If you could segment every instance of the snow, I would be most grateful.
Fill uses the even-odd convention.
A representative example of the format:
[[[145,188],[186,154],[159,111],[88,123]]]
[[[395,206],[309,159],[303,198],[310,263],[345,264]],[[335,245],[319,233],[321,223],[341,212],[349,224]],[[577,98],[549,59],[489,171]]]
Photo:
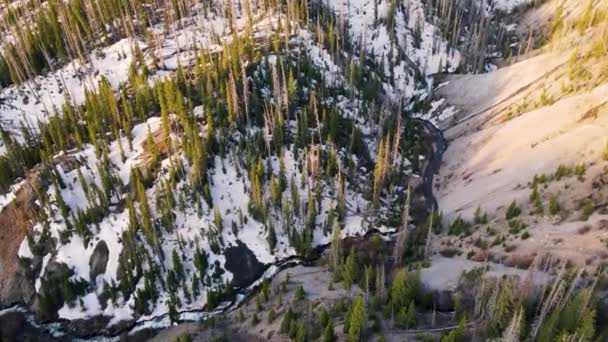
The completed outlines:
[[[58,312],[59,317],[65,319],[71,320],[82,319],[90,317],[97,314],[101,309],[101,307],[96,294],[94,293],[90,293],[80,298],[81,303],[79,303],[72,308],[70,308],[68,304],[65,304]]]
[[[440,99],[432,102],[431,104],[431,108],[428,112],[420,113],[414,113],[412,117],[420,118],[431,122],[434,126],[439,127],[448,122],[458,113],[458,111],[455,106],[452,106],[446,103],[445,98]]]
[[[345,222],[344,231],[343,235],[361,235],[365,233],[363,226],[363,218],[360,216],[350,216],[345,219]]]
[[[41,283],[41,279],[51,258],[51,256],[52,255],[48,254],[44,256],[40,273],[42,275],[36,279],[35,286],[36,292],[38,292],[40,291]]]
[[[235,244],[237,238],[246,244],[261,262],[270,263],[295,255],[280,224],[276,224],[278,245],[273,255],[269,250],[263,224],[250,218],[240,229],[236,237],[231,231],[231,221],[239,210],[248,215],[249,194],[244,191],[248,181],[245,172],[238,176],[234,156],[223,157],[215,156],[215,168],[211,170],[211,189],[214,205],[222,214],[224,229],[221,236],[226,247]],[[88,279],[90,271],[88,261],[97,242],[101,240],[106,242],[111,252],[106,272],[102,277],[108,282],[116,279],[119,252],[122,248],[119,238],[129,222],[125,211],[107,216],[99,225],[99,230],[94,241],[85,246],[79,236],[73,235],[68,243],[58,246],[54,261],[64,263],[74,271],[73,279]],[[170,255],[177,247],[177,237],[185,241],[199,240],[201,247],[209,253],[209,263],[213,264],[217,260],[223,265],[226,257],[212,253],[204,231],[209,225],[213,225],[213,211],[207,208],[199,218],[195,210],[188,209],[176,216],[174,238],[169,235],[164,238],[162,245],[165,255]],[[116,306],[110,305],[102,310],[97,298],[101,288],[96,291],[86,294],[83,298],[84,305],[65,305],[59,312],[61,318],[71,319],[101,315],[107,315],[115,317],[108,325],[116,324],[121,320],[133,318],[133,312],[130,307],[134,304],[133,296],[127,303],[119,302]],[[344,230],[344,236],[364,234],[367,226],[364,216],[354,213],[355,208],[349,208]],[[137,318],[139,322],[146,322],[165,315],[167,311],[168,294],[161,292],[159,299],[151,314]],[[288,180],[292,177],[299,180],[303,176],[299,172],[291,149],[286,148],[283,152]],[[203,288],[200,296],[187,305],[183,292],[178,294],[183,304],[179,309],[183,311],[198,310],[206,304],[206,288]],[[318,228],[324,222],[328,208],[335,203],[325,188],[323,195],[323,199],[317,221]],[[81,207],[86,204],[86,198],[77,199],[83,192],[65,190],[66,203],[70,206]],[[368,204],[359,193],[347,191],[347,202],[353,205],[364,207]],[[327,244],[330,237],[316,229],[313,245]],[[58,238],[60,230],[64,229],[59,217],[56,222],[51,223],[51,234]],[[184,262],[186,283],[190,283],[194,270],[191,262]],[[77,155],[83,158],[93,158],[89,163],[96,159],[87,149]],[[187,260],[192,260],[194,250],[186,249],[179,253],[185,255]],[[272,157],[271,164],[277,175],[279,162],[277,157]],[[67,179],[73,178],[75,170],[67,172],[61,168],[62,175]],[[83,173],[92,181],[97,181],[91,171],[85,169]],[[148,197],[152,197],[160,181],[147,191]],[[231,280],[232,276],[229,271],[223,274],[223,282]],[[167,257],[165,264],[166,269],[171,269],[171,259]],[[150,201],[151,209],[156,212],[154,201]],[[303,208],[307,198],[301,197]],[[142,279],[136,288],[143,288]],[[68,196],[70,192],[76,194],[72,198]],[[290,190],[286,190],[284,196],[288,196]],[[185,184],[180,182],[178,189]],[[50,254],[44,258],[50,260]],[[135,154],[128,159],[136,158]],[[137,127],[133,130],[142,130]],[[97,285],[101,284],[98,278]]]
[[[102,279],[109,283],[117,280],[117,272],[119,265],[119,256],[122,249],[121,236],[128,226],[128,214],[126,210],[113,213],[103,219],[99,224],[94,239],[85,246],[81,237],[74,233],[66,244],[61,244],[60,233],[65,230],[65,225],[56,208],[53,212],[56,219],[50,223],[51,236],[59,242],[55,256],[48,254],[44,256],[42,269],[36,283],[36,291],[40,290],[41,278],[44,274],[46,266],[52,257],[55,262],[63,263],[74,271],[73,280],[84,279],[89,281],[90,275],[89,260],[98,242],[104,241],[110,251],[105,273],[98,280]],[[127,141],[123,140],[126,158],[124,163],[120,156],[118,145],[116,141],[110,145],[109,157],[115,169],[115,174],[119,176],[124,184],[128,184],[131,168],[139,164],[148,130],[157,131],[160,125],[160,118],[152,117],[147,122],[136,125],[133,129],[133,149],[129,149]],[[101,310],[97,298],[97,294],[93,292],[86,295],[85,308],[64,306],[60,313],[60,317],[68,319],[81,316],[89,317],[99,314],[109,315],[115,317],[111,324],[117,323],[119,319],[132,318],[132,310],[127,304],[114,308],[111,304],[105,310]],[[89,203],[84,191],[77,177],[77,169],[65,170],[63,166],[59,166],[58,171],[68,186],[60,191],[66,204],[73,212],[78,209],[86,209]],[[88,145],[82,151],[69,156],[85,164],[80,169],[84,177],[88,183],[94,182],[101,188],[101,180],[96,167],[90,167],[96,165],[99,161],[95,155],[93,146]],[[27,241],[23,241],[20,247],[20,256],[27,257],[31,255]],[[36,225],[33,230],[39,233],[42,229],[42,225]],[[54,189],[50,188],[49,197],[54,198]]]
[[[374,22],[374,1],[366,0],[330,0],[326,3],[336,14],[340,23],[340,17],[348,20],[348,30],[352,41],[360,45],[379,62],[384,62],[386,75],[394,74],[394,87],[385,85],[384,89],[392,99],[408,98],[414,95],[417,89],[411,67],[405,60],[396,60],[396,49],[402,50],[409,59],[420,67],[425,75],[437,73],[441,64],[445,68],[447,64],[449,72],[455,70],[461,59],[460,55],[456,50],[448,51],[446,40],[442,38],[436,26],[424,20],[425,16],[422,0],[410,0],[404,12],[399,6],[396,10],[395,16],[394,35],[399,38],[397,46],[393,46],[386,25],[380,21],[387,18],[389,10],[389,2],[378,2],[378,23]],[[421,27],[421,42],[419,47],[415,47],[413,33],[420,21]],[[391,71],[391,59],[393,58],[394,65]],[[393,51],[393,57],[389,54]]]
[[[0,316],[2,316],[8,313],[19,312],[26,312],[26,309],[21,306],[17,305],[16,305],[3,309],[0,310]]]
[[[114,307],[112,303],[109,303],[108,306],[104,312],[108,314],[113,317],[108,324],[108,326],[112,326],[117,324],[123,321],[131,319],[133,316],[133,309],[129,306]]]
[[[76,279],[81,278],[88,279],[84,277],[89,274],[89,267],[88,258],[86,258],[87,251],[83,244],[82,239],[78,236],[73,236],[68,244],[59,247],[55,259],[58,263],[64,263],[74,270]]]
[[[71,62],[62,68],[45,76],[38,76],[18,86],[14,85],[4,89],[0,92],[0,96],[4,101],[0,103],[0,120],[8,130],[17,133],[22,122],[36,129],[38,121],[44,122],[56,110],[60,110],[67,95],[74,104],[83,104],[85,97],[85,89],[96,89],[99,80],[104,77],[108,80],[113,89],[117,89],[120,84],[126,81],[133,57],[131,51],[131,45],[138,44],[144,48],[144,43],[123,39],[112,45],[91,53],[84,64],[76,60]]]
[[[153,132],[157,132],[161,124],[160,121],[160,117],[151,117],[144,123],[139,124],[134,127],[132,131],[133,140],[132,144],[133,148],[129,150],[127,137],[122,137],[122,145],[125,151],[126,160],[123,162],[121,157],[119,145],[117,141],[113,142],[110,147],[109,157],[112,163],[118,168],[117,175],[119,175],[124,184],[127,184],[130,178],[131,169],[141,164],[142,162],[141,157],[144,151],[144,146],[148,135],[148,131]],[[96,165],[96,163],[90,163],[87,165]]]
[[[182,26],[166,31],[167,27],[161,24],[154,26],[150,30],[160,42],[158,47],[151,49],[144,42],[128,39],[123,39],[109,46],[91,52],[86,58],[86,62],[74,60],[60,69],[43,76],[38,76],[19,86],[13,86],[0,90],[0,121],[5,129],[19,137],[22,123],[36,131],[38,122],[45,122],[55,111],[59,111],[68,97],[72,104],[78,105],[84,102],[86,89],[96,89],[101,78],[105,77],[116,91],[120,84],[128,80],[129,70],[134,59],[132,47],[137,44],[144,54],[144,58],[147,64],[152,64],[152,53],[160,59],[161,70],[150,76],[150,82],[171,76],[179,64],[185,67],[191,65],[200,48],[204,47],[212,52],[220,52],[225,44],[232,41],[233,35],[230,31],[228,21],[223,16],[223,10],[221,15],[210,13],[205,17],[202,8],[203,4],[199,4],[191,9],[192,17],[182,19]],[[253,6],[253,33],[256,38],[264,38],[274,28],[278,28],[279,13],[266,13],[257,6]],[[247,21],[239,6],[235,6],[234,10],[236,29],[242,32],[246,26]],[[0,154],[5,154],[5,148],[0,141]],[[224,3],[218,2],[218,6],[223,7]]]
[[[21,258],[29,258],[29,259],[33,258],[33,254],[29,246],[29,243],[22,243],[20,246],[18,253],[18,256]]]
[[[132,59],[130,46],[138,43],[145,51],[145,58],[149,62],[153,53],[160,58],[161,69],[149,81],[170,76],[178,65],[186,66],[192,63],[195,51],[202,46],[217,52],[233,38],[223,18],[213,15],[207,18],[197,13],[192,24],[185,19],[183,28],[168,30],[158,25],[151,30],[162,42],[152,51],[141,43],[124,40],[104,49],[106,58],[91,54],[92,65],[87,68],[75,61],[56,72],[27,83],[33,87],[35,82],[41,86],[40,103],[34,103],[34,90],[22,87],[19,95],[16,86],[6,90],[9,100],[0,111],[0,120],[12,120],[14,130],[21,117],[31,124],[44,120],[63,103],[62,89],[66,89],[74,103],[83,103],[85,87],[94,88],[100,76],[105,75],[115,90],[127,78],[129,65]],[[277,234],[277,247],[273,252],[269,250],[264,223],[253,220],[249,214],[249,178],[234,152],[214,158],[214,168],[209,170],[209,184],[213,207],[188,203],[183,211],[175,209],[174,230],[162,234],[161,249],[169,257],[175,249],[184,260],[185,283],[190,284],[195,271],[192,263],[194,248],[181,248],[179,241],[192,245],[195,241],[208,253],[210,266],[217,261],[223,268],[225,263],[223,249],[236,245],[238,239],[246,244],[260,262],[271,263],[295,255],[281,222],[280,209],[270,209],[270,219],[274,221]],[[133,317],[134,295],[126,302],[121,299],[103,309],[98,300],[104,280],[109,283],[117,280],[118,258],[122,249],[121,236],[128,226],[128,212],[112,206],[112,213],[93,228],[95,237],[86,246],[78,234],[73,234],[68,242],[62,243],[60,237],[66,228],[55,202],[51,199],[50,220],[50,233],[58,242],[56,253],[44,256],[42,269],[36,283],[36,290],[40,292],[40,281],[50,260],[66,264],[74,273],[71,280],[90,279],[89,261],[96,245],[103,240],[110,250],[106,272],[93,281],[94,290],[81,297],[83,304],[64,305],[59,312],[61,318],[72,319],[104,315],[113,317],[109,326]],[[348,5],[349,31],[354,41],[359,41],[376,61],[385,63],[385,74],[395,73],[395,85],[383,84],[391,98],[409,97],[421,90],[414,80],[411,64],[388,54],[390,43],[389,34],[384,25],[376,25],[369,14],[374,3],[368,0],[354,0]],[[396,33],[400,36],[398,48],[403,49],[413,62],[423,67],[424,76],[437,72],[439,65],[449,63],[450,71],[458,65],[460,57],[456,51],[447,52],[447,43],[443,40],[433,44],[439,33],[431,23],[423,23],[421,48],[414,48],[412,34],[418,17],[424,18],[421,1],[415,0],[406,15],[399,10],[396,16]],[[80,151],[70,151],[61,157],[76,161],[58,166],[58,171],[67,186],[59,191],[71,212],[88,207],[89,201],[77,175],[79,169],[88,184],[95,184],[101,188],[101,180],[96,166],[99,162],[92,145],[87,145]],[[128,184],[131,169],[143,164],[144,144],[149,129],[153,133],[159,130],[161,120],[155,116],[133,128],[133,147],[129,148],[126,138],[121,138],[126,157],[123,161],[117,140],[109,145],[109,151],[112,173],[117,175],[124,184]],[[342,71],[328,51],[314,41],[310,32],[301,29],[294,39],[303,43],[312,61],[322,73],[325,84],[348,87]],[[363,235],[375,219],[369,209],[369,201],[346,180],[347,213],[342,236]],[[313,246],[326,245],[332,237],[321,230],[330,207],[336,207],[335,190],[324,184],[313,237]],[[307,194],[313,188],[315,180],[299,171],[297,163],[304,156],[294,156],[291,147],[283,148],[287,179],[303,180],[304,188],[298,190],[302,207],[306,208]],[[326,100],[346,115],[352,117],[365,135],[373,135],[369,124],[349,98],[338,96]],[[142,327],[168,324],[168,294],[162,291],[150,314],[137,318]],[[219,254],[212,251],[206,229],[214,225],[213,208],[221,212],[223,227]],[[154,197],[162,185],[170,159],[164,159],[159,177],[146,192],[153,216],[159,217]],[[207,288],[203,288],[200,295],[187,304],[182,290],[177,294],[182,302],[181,311],[199,310],[206,305]],[[256,18],[254,36],[261,37],[278,24],[276,13],[264,18]],[[234,235],[231,228],[232,221],[238,221],[238,211],[249,218]],[[274,156],[263,165],[271,164],[273,174],[278,175],[279,159]],[[187,179],[176,184],[175,195],[186,193]],[[177,152],[170,157],[183,161],[186,175],[191,169],[183,155]],[[162,278],[172,266],[170,257],[164,259]],[[25,241],[20,248],[21,255],[30,257],[31,253]],[[336,12],[345,4],[333,0],[328,3]],[[366,137],[371,153],[376,150],[374,137]],[[205,109],[201,106],[194,109],[196,117],[204,117]],[[232,280],[233,275],[226,270],[220,281],[225,282]],[[362,175],[357,182],[365,182],[370,170],[360,170]],[[388,3],[380,4],[381,17],[386,16]],[[295,229],[303,229],[303,223],[301,217],[295,221]],[[237,27],[243,29],[245,22],[242,16],[237,20]],[[184,312],[181,317],[203,317]],[[47,192],[50,198],[55,199],[53,187]],[[271,64],[276,63],[277,57],[272,55],[268,59]],[[384,232],[391,231],[387,226],[375,227]],[[143,279],[139,280],[136,289],[144,288]],[[30,103],[22,105],[24,97],[29,95]],[[42,225],[34,227],[34,233],[40,233]],[[286,189],[283,198],[290,196],[290,189]],[[266,273],[270,275],[277,270],[271,267]],[[394,70],[389,70],[390,61],[394,61]],[[116,204],[123,197],[110,199]],[[263,193],[268,197],[268,186]],[[100,75],[91,75],[99,69]],[[338,151],[342,156],[347,151]],[[86,75],[79,78],[75,74]]]
[[[340,71],[340,67],[335,64],[331,55],[324,48],[320,46],[314,41],[310,32],[306,30],[302,30],[298,36],[298,39],[304,42],[306,50],[312,61],[320,70],[324,71],[323,75],[325,82],[329,85],[344,84],[344,79]]]
[[[23,180],[11,186],[7,192],[3,194],[0,194],[0,212],[15,199],[17,193],[25,184],[25,180]]]
[[[495,1],[495,8],[506,12],[510,12],[515,8],[524,4],[528,4],[532,2],[532,0],[489,0],[491,1]]]
[[[126,320],[132,319],[133,315],[133,311],[130,306],[124,305],[116,308],[109,300],[106,307],[103,310],[96,293],[92,292],[75,301],[72,305],[66,304],[61,308],[59,309],[58,314],[61,319],[73,320],[91,318],[89,317],[102,316],[111,317],[111,319],[107,326],[109,327]]]
[[[227,302],[222,303],[214,310],[210,312],[192,311],[187,311],[179,313],[180,320],[191,321],[202,321],[226,311],[227,310],[233,310],[239,307],[246,297],[241,293],[236,294],[236,300],[231,304]],[[144,329],[152,328],[159,329],[169,327],[171,323],[167,314],[159,314],[158,316],[152,317],[146,320],[140,319],[140,323],[129,332],[129,336]],[[264,274],[253,283],[246,288],[243,292],[248,293],[260,285],[264,280],[273,278],[281,270],[275,265],[270,265],[264,273]],[[293,264],[296,265],[300,263],[294,260]]]

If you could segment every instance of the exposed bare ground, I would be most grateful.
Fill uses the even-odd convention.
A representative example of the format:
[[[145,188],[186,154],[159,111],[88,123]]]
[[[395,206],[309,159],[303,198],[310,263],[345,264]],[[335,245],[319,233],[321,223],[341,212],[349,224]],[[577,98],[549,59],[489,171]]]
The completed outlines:
[[[31,230],[36,209],[34,188],[40,184],[40,168],[36,168],[30,173],[24,186],[17,193],[15,199],[0,212],[0,306],[5,306],[13,304],[19,301],[28,301],[33,294],[33,285],[30,284],[24,272],[19,266],[18,253],[20,246],[26,235],[27,231]]]
[[[447,225],[459,216],[471,221],[478,207],[489,216],[489,224],[473,226],[471,236],[466,238],[444,237],[435,241],[435,251],[450,248],[474,259],[489,259],[522,267],[536,256],[547,252],[583,265],[603,263],[608,259],[608,233],[602,224],[607,218],[608,184],[604,181],[608,175],[608,161],[604,160],[608,137],[608,85],[604,76],[605,60],[590,58],[573,59],[576,53],[585,50],[585,44],[574,49],[545,53],[491,73],[480,75],[453,76],[437,93],[461,111],[450,120],[440,124],[449,142],[440,171],[435,180],[435,193]],[[506,209],[513,200],[522,210],[522,216],[515,218],[523,224],[514,234],[505,217]],[[571,176],[553,179],[558,166],[563,165],[573,169],[580,164],[585,165],[584,177]],[[531,198],[533,178],[544,174],[549,180],[538,186],[541,214]],[[591,197],[594,213],[587,222],[580,203]],[[549,215],[548,208],[551,197],[557,198],[561,210],[555,215]],[[524,231],[528,232],[530,238],[522,237]]]

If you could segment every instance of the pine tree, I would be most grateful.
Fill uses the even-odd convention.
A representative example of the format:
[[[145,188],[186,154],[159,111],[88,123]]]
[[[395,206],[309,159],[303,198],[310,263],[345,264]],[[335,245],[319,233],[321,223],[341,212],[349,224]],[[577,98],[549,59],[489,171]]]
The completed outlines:
[[[338,170],[337,154],[335,148],[332,146],[330,150],[329,156],[328,158],[326,170],[326,174],[330,177],[334,177]]]
[[[61,193],[59,186],[56,182],[55,185],[55,198],[57,205],[60,210],[63,219],[65,223],[69,225],[69,208],[66,204]]]
[[[279,171],[278,180],[280,192],[282,193],[287,187],[286,169],[284,159],[282,155],[281,154],[279,165]]]
[[[333,229],[335,217],[334,208],[330,207],[327,214],[324,225],[323,226],[323,231],[324,235],[328,235],[330,233],[328,232],[333,232]]]
[[[383,139],[380,143],[379,147],[375,166],[374,170],[373,197],[373,201],[374,207],[378,208],[380,197],[381,192],[384,185],[385,169],[385,161],[386,155],[385,140]]]
[[[262,298],[261,294],[258,294],[256,297],[256,312],[261,312],[263,309]]]
[[[177,252],[177,249],[173,249],[172,254],[172,258],[173,270],[179,279],[183,279],[185,275],[183,271],[183,267],[179,256]]]
[[[306,225],[306,230],[311,233],[314,231],[316,224],[317,211],[316,210],[316,204],[315,197],[312,192],[308,192],[308,202],[306,216],[307,214]]]
[[[549,207],[549,211],[551,215],[556,215],[559,213],[560,209],[559,199],[558,199],[557,195],[552,195],[550,198]]]
[[[260,219],[265,216],[265,205],[263,191],[263,184],[264,170],[262,160],[258,159],[257,163],[253,164],[249,172],[250,180],[250,196],[251,200],[250,205],[250,210],[255,218]]]
[[[161,119],[161,123],[163,135],[163,138],[166,142],[169,139],[171,130],[169,118],[169,110],[164,94],[162,94],[159,86],[157,89],[157,98],[159,99]]]
[[[272,255],[273,253],[274,255],[274,249],[275,251],[277,241],[274,226],[270,221],[268,225],[268,230],[267,241],[269,245],[269,249]]]
[[[477,224],[486,224],[487,222],[487,214],[483,213],[480,206],[478,206],[474,214],[474,223]]]
[[[223,220],[219,211],[217,208],[214,208],[214,223],[216,230],[217,228],[218,233],[223,231]]]
[[[297,331],[295,339],[296,342],[306,342],[307,340],[307,333],[305,324],[303,321],[298,324]]]
[[[155,229],[153,223],[152,215],[148,203],[147,197],[140,173],[138,169],[133,169],[131,179],[132,177],[132,182],[136,185],[136,189],[142,220],[142,226],[144,234],[147,239],[149,244],[154,247],[158,247],[158,241]]]
[[[281,188],[274,175],[271,178],[270,183],[270,187],[271,199],[275,207],[279,208],[281,205],[281,196],[282,196],[281,192]]]
[[[301,285],[297,287],[294,295],[294,299],[297,301],[300,301],[304,299],[305,295],[305,293],[303,288]]]
[[[281,323],[280,328],[280,332],[284,334],[288,334],[292,321],[295,320],[295,314],[290,307],[285,314]]]
[[[199,273],[201,277],[201,279],[203,279],[206,272],[208,266],[207,255],[205,251],[198,247],[198,243],[196,249],[194,256],[194,264]]]
[[[344,265],[343,276],[344,287],[349,294],[351,292],[352,286],[356,281],[357,271],[356,258],[356,254],[354,246],[352,246],[349,254]]]
[[[399,318],[400,322],[404,327],[409,329],[414,327],[416,322],[415,311],[415,306],[413,301],[411,301],[408,306],[405,306],[400,309],[400,313]]]
[[[290,186],[292,197],[293,207],[293,211],[296,217],[298,217],[300,213],[300,197],[298,189],[295,180],[292,175],[292,177],[290,182]]]
[[[390,296],[391,298],[390,302],[392,309],[398,312],[404,307],[412,300],[412,296],[410,288],[408,285],[408,277],[406,269],[401,269],[394,277],[391,289]]]
[[[364,304],[363,297],[360,293],[355,299],[351,308],[350,313],[348,317],[348,321],[349,321],[347,334],[350,342],[362,341],[366,323],[365,320],[365,309]]]
[[[511,280],[505,279],[500,286],[500,291],[497,297],[492,314],[492,320],[490,328],[497,332],[503,331],[506,328],[510,321],[514,310],[514,304],[516,300],[514,289],[514,285]]]
[[[179,314],[177,311],[175,303],[173,300],[169,300],[168,306],[169,316],[171,323],[178,323],[179,321]]]
[[[193,272],[192,283],[192,290],[194,299],[198,298],[198,297],[200,294],[200,282],[196,272]]]
[[[267,317],[267,321],[270,325],[275,319],[277,314],[273,307],[268,312]]]
[[[334,331],[333,322],[331,320],[327,321],[325,330],[323,336],[323,342],[331,342],[335,341],[335,335]]]
[[[338,222],[343,223],[346,217],[346,210],[345,189],[344,178],[341,172],[339,172],[338,177],[338,185],[337,214]]]
[[[156,170],[159,166],[160,160],[160,152],[159,152],[150,128],[148,126],[148,131],[146,141],[146,149],[147,151],[150,155],[150,157],[148,165],[148,169],[152,171]]]
[[[319,315],[319,324],[322,326],[326,326],[327,324],[330,320],[329,312],[327,310],[325,306],[321,306],[320,312]]]

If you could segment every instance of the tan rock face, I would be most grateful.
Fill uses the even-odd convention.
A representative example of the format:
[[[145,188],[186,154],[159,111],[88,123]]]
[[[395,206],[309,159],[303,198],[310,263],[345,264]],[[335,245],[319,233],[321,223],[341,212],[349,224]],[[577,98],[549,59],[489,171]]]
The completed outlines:
[[[450,75],[434,94],[446,106],[453,106],[454,115],[438,119],[438,124],[448,141],[441,168],[434,181],[435,192],[446,226],[460,217],[473,225],[464,236],[440,238],[435,242],[437,250],[446,250],[457,242],[458,252],[473,259],[486,256],[491,260],[523,268],[536,256],[551,255],[560,260],[567,260],[581,266],[594,266],[605,262],[608,257],[605,252],[608,235],[604,227],[608,217],[608,163],[606,156],[608,124],[608,80],[606,74],[608,59],[596,52],[598,39],[605,34],[605,23],[583,29],[571,30],[551,38],[544,47],[519,58],[511,64],[489,73],[476,75]],[[518,21],[520,29],[527,33],[531,22],[541,29],[549,26],[558,6],[563,5],[563,20],[572,24],[581,16],[588,1],[550,1],[529,11]],[[488,215],[488,224],[473,224],[477,209]],[[509,218],[506,212],[512,202],[521,209],[521,215]],[[597,6],[606,6],[606,2],[598,1]]]
[[[0,212],[0,307],[9,306],[18,303],[26,303],[30,302],[34,294],[33,280],[28,279],[27,272],[19,263],[18,254],[21,244],[25,237],[28,230],[31,230],[36,210],[36,206],[35,202],[36,198],[33,188],[34,184],[40,184],[40,171],[34,171],[28,177],[28,181],[17,194],[15,199]]]

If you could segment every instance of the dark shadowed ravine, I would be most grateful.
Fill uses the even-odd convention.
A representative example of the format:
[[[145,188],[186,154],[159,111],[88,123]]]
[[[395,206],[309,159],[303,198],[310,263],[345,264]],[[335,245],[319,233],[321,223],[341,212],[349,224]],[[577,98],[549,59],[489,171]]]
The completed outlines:
[[[70,325],[75,322],[61,321],[45,323],[36,322],[34,314],[23,306],[18,305],[0,311],[0,337],[10,340],[25,341],[72,341],[77,340],[100,341],[116,341],[120,340],[137,341],[142,341],[156,334],[155,332],[169,325],[168,314],[160,315],[149,320],[124,324],[116,331],[104,334],[99,331],[89,330],[90,333],[73,333],[82,329]],[[272,277],[282,270],[299,265],[310,265],[313,261],[294,256],[283,259],[271,264],[264,264],[258,261],[253,252],[243,243],[238,241],[236,245],[227,248],[225,252],[226,260],[225,268],[234,275],[233,283],[235,290],[233,298],[222,304],[215,311],[207,312],[202,310],[181,311],[181,317],[184,321],[205,319],[207,317],[232,311],[237,308],[255,291],[263,279]],[[422,119],[413,119],[421,124],[430,146],[427,152],[426,161],[422,175],[423,179],[421,190],[424,197],[424,211],[437,210],[437,201],[433,194],[433,178],[440,168],[443,154],[448,146],[441,131],[430,122]],[[315,255],[321,255],[330,245],[330,244],[315,246]],[[365,236],[370,236],[377,231],[373,230],[368,232]],[[85,326],[90,326],[92,318],[87,320]],[[383,233],[388,237],[392,237],[394,233]]]
[[[433,179],[435,174],[437,174],[441,165],[443,155],[447,148],[447,143],[441,131],[433,124],[429,121],[421,119],[415,119],[422,124],[429,137],[432,141],[430,151],[428,151],[426,167],[423,172],[423,180],[422,188],[425,199],[427,203],[427,209],[432,210],[438,210],[438,204],[433,192]]]

